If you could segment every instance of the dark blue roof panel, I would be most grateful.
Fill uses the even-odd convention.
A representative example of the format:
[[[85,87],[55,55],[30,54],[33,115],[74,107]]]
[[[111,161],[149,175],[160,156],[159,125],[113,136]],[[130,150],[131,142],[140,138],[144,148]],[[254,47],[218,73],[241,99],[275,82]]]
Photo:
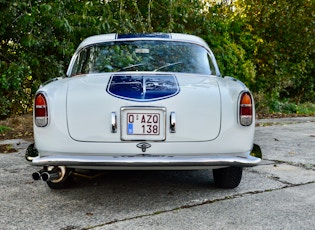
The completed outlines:
[[[117,39],[134,38],[171,38],[171,35],[167,33],[140,33],[136,34],[119,34],[117,35]]]

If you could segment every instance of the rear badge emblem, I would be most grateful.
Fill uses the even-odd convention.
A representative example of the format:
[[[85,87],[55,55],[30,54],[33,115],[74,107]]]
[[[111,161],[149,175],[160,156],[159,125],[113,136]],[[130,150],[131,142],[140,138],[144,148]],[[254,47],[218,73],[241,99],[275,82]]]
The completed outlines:
[[[137,147],[141,149],[143,151],[141,152],[146,152],[146,149],[151,147],[151,144],[144,142],[140,142],[142,143],[137,144]]]

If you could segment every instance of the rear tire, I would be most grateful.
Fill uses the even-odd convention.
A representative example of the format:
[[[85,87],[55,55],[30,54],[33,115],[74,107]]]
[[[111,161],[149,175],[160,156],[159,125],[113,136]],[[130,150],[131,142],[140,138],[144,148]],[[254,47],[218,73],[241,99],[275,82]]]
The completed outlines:
[[[217,169],[213,169],[213,176],[215,185],[220,188],[234,188],[238,186],[239,185],[242,178],[242,174],[243,168],[241,167],[235,167],[234,166],[230,167]]]

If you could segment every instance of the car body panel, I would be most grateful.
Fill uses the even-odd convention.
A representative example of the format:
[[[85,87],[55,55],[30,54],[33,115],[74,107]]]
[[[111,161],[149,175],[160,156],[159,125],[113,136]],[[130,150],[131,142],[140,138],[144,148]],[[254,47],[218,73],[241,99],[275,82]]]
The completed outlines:
[[[53,155],[65,155],[70,154],[103,156],[115,155],[126,155],[141,154],[142,150],[135,146],[140,142],[129,142],[97,143],[96,145],[92,142],[80,142],[75,140],[69,136],[68,131],[66,102],[65,98],[67,93],[68,85],[75,78],[66,78],[52,83],[40,89],[40,91],[50,95],[48,102],[50,107],[49,114],[51,118],[47,127],[43,128],[34,126],[34,135],[36,146],[42,156]],[[232,104],[236,105],[238,98],[238,92],[244,90],[244,87],[236,81],[229,79],[219,78],[218,83],[225,89],[220,91],[222,95],[222,105],[220,134],[215,140],[209,141],[184,142],[180,141],[168,142],[154,142],[147,152],[149,154],[178,155],[186,156],[189,155],[203,155],[207,154],[215,156],[219,154],[227,155],[232,154],[245,157],[242,153],[251,151],[254,135],[254,124],[249,127],[245,127],[238,124],[237,117],[237,106],[229,106]],[[110,119],[108,116],[108,131],[110,128]]]
[[[220,94],[217,82],[215,78],[206,76],[192,76],[188,75],[176,76],[179,84],[180,92],[172,97],[147,102],[136,101],[132,101],[115,97],[106,92],[106,88],[110,79],[109,76],[99,75],[92,78],[89,76],[80,77],[70,82],[67,93],[67,118],[69,134],[74,140],[81,141],[104,142],[121,142],[120,123],[118,128],[118,132],[114,134],[110,132],[110,116],[111,112],[115,112],[120,122],[120,113],[121,107],[138,106],[139,108],[144,107],[162,107],[167,108],[167,116],[171,112],[176,112],[176,133],[171,134],[167,132],[166,141],[205,141],[215,139],[219,134],[221,122],[221,107]],[[165,124],[163,129],[168,131],[169,124]],[[194,104],[194,109],[192,109],[186,104]],[[137,76],[145,76],[145,73],[141,75],[137,74]],[[180,101],[184,103],[177,103]]]

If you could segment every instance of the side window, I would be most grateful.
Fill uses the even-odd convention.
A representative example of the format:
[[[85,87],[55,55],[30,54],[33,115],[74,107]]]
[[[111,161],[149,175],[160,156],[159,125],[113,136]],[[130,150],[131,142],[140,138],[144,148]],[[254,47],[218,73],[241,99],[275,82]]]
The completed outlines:
[[[212,75],[216,75],[216,71],[215,66],[209,53],[208,55],[207,55],[210,68],[210,74]]]
[[[87,55],[87,49],[83,49],[85,50],[81,50],[81,51],[77,56],[76,60],[73,66],[71,76],[79,75],[81,74],[85,74],[86,72]]]

